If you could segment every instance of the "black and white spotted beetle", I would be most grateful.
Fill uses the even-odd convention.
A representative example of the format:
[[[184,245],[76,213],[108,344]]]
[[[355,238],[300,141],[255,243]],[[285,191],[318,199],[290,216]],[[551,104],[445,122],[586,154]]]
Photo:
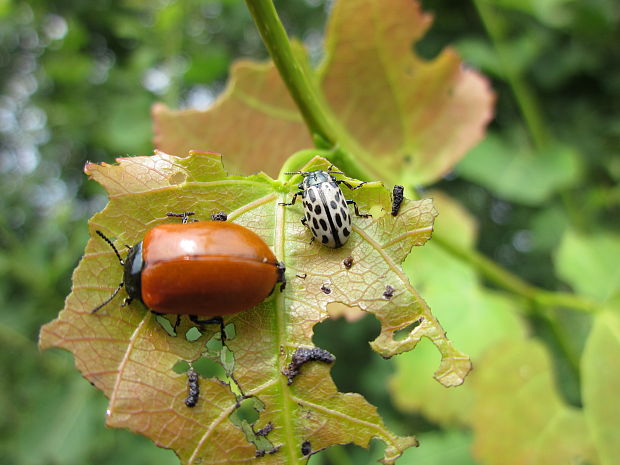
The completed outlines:
[[[327,170],[318,170],[310,172],[301,172],[285,173],[290,175],[299,174],[303,176],[303,181],[298,185],[299,191],[294,194],[291,203],[280,203],[280,205],[294,205],[299,194],[303,200],[305,215],[300,221],[311,230],[314,239],[318,240],[324,245],[331,248],[339,248],[345,244],[351,232],[351,219],[347,205],[353,205],[357,216],[365,218],[370,217],[370,214],[361,214],[356,203],[352,200],[346,200],[339,186],[343,184],[351,190],[357,189],[367,183],[363,182],[354,187],[346,181],[336,179],[332,174],[344,174],[337,171],[331,171],[331,167]]]

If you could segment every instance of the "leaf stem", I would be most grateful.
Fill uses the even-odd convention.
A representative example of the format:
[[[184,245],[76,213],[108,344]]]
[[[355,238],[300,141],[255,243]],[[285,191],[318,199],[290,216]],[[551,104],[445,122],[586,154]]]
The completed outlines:
[[[334,121],[330,111],[323,102],[322,96],[294,55],[290,42],[273,4],[272,0],[245,0],[249,10],[281,76],[304,118],[309,129],[316,137],[332,145],[342,164],[341,168],[346,168],[350,165],[356,166],[354,176],[368,181],[371,177],[362,166],[351,162],[348,152],[337,147],[355,147],[355,141]],[[531,302],[534,309],[543,308],[562,307],[588,313],[596,311],[600,304],[570,293],[554,292],[539,288],[528,283],[475,250],[463,248],[444,236],[438,231],[434,231],[434,242],[455,256],[471,264],[486,278],[494,284]],[[488,32],[494,42],[506,71],[508,80],[516,96],[535,144],[542,146],[547,142],[547,136],[542,121],[542,117],[535,100],[525,82],[514,67],[505,58],[503,37],[491,10],[484,4],[484,0],[473,0]]]
[[[541,307],[563,307],[587,313],[594,313],[600,304],[570,293],[549,291],[530,284],[504,268],[474,249],[466,249],[456,244],[435,229],[433,233],[433,241],[452,254],[475,267],[484,277],[494,284],[508,291],[525,298],[535,304],[534,308]]]
[[[285,30],[274,7],[272,0],[245,0],[262,38],[276,66],[292,97],[295,101],[311,133],[320,137],[332,145],[337,141],[327,113],[321,106],[317,90],[295,56]]]

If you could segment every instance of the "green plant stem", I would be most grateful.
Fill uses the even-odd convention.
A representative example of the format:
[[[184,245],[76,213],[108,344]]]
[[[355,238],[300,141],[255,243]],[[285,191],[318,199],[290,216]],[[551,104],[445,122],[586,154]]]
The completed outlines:
[[[332,145],[337,141],[327,113],[321,106],[318,91],[305,72],[295,56],[286,32],[277,14],[272,0],[245,0],[262,38],[284,82],[297,105],[311,133],[320,137]]]
[[[549,139],[544,121],[538,104],[531,90],[519,70],[515,67],[508,51],[502,27],[492,6],[488,5],[487,0],[472,0],[475,6],[483,24],[493,44],[506,79],[511,88],[523,116],[531,138],[538,152],[546,146]]]
[[[601,305],[597,303],[570,293],[550,291],[533,286],[507,270],[474,249],[467,249],[456,244],[438,231],[433,232],[433,242],[439,245],[453,255],[472,265],[489,281],[502,288],[526,299],[537,306],[546,308],[553,307],[562,307],[589,313],[594,312]]]
[[[329,112],[318,103],[323,99],[295,58],[290,43],[271,0],[245,0],[265,43],[281,75],[304,117],[311,131],[332,144],[338,142],[328,123],[331,119]],[[529,284],[475,250],[463,248],[438,231],[434,231],[433,241],[453,255],[472,265],[487,279],[503,289],[525,298],[533,304],[532,308],[562,307],[589,313],[595,311],[599,306],[598,304],[570,293],[548,291]],[[359,166],[356,175],[363,179],[371,178]],[[530,122],[536,134],[539,118],[535,116]],[[534,106],[528,107],[529,103],[524,106],[532,109],[526,111],[535,115]],[[480,0],[475,0],[477,7]],[[523,102],[530,102],[527,97]]]

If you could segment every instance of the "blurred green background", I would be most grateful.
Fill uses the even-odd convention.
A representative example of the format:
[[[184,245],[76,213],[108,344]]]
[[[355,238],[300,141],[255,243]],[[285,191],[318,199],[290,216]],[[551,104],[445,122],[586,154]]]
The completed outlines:
[[[57,316],[70,289],[72,273],[87,241],[86,219],[105,205],[106,198],[98,183],[88,181],[81,169],[86,161],[111,162],[118,156],[148,154],[152,152],[150,106],[160,100],[174,108],[207,108],[225,85],[230,62],[239,57],[268,57],[242,0],[87,1],[83,0],[0,0],[0,388],[0,465],[79,464],[177,464],[173,452],[157,449],[148,439],[104,427],[106,399],[78,374],[68,353],[57,351],[39,352],[36,345],[39,327]],[[531,283],[549,289],[565,289],[554,271],[552,256],[567,227],[589,234],[618,230],[620,222],[620,4],[615,0],[573,1],[569,0],[464,2],[425,0],[422,7],[435,15],[434,26],[414,50],[423,57],[432,58],[446,45],[456,46],[466,63],[490,77],[497,95],[496,116],[483,143],[437,186],[463,203],[479,222],[478,250]],[[314,342],[339,356],[332,373],[341,391],[360,392],[379,409],[388,426],[400,434],[417,434],[426,446],[404,457],[399,463],[434,464],[475,464],[468,450],[472,435],[465,431],[444,429],[418,414],[403,412],[392,401],[385,383],[394,371],[393,361],[383,361],[366,343],[378,334],[377,321],[367,318],[351,325],[340,320],[321,323]],[[323,0],[298,0],[275,2],[287,30],[305,43],[314,62],[321,58],[322,30],[331,2]],[[514,184],[496,183],[493,161],[517,152],[526,158],[545,152],[547,162],[514,168]],[[310,463],[372,463],[381,453],[342,446],[313,457]],[[568,375],[561,383],[566,402],[580,406],[577,382]],[[545,341],[545,326],[533,320],[541,339]]]

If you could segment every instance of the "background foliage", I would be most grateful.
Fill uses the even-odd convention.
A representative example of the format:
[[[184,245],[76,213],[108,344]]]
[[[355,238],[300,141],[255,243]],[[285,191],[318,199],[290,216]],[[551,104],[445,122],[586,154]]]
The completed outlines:
[[[566,437],[588,438],[579,454],[596,463],[612,463],[609,436],[618,426],[601,422],[605,386],[617,386],[618,325],[620,239],[617,233],[620,201],[620,117],[616,101],[620,91],[620,7],[613,0],[524,2],[506,0],[466,3],[428,0],[422,6],[436,15],[434,25],[415,50],[429,59],[451,43],[468,64],[491,76],[497,96],[496,116],[484,141],[449,175],[433,186],[461,202],[462,208],[449,199],[439,207],[463,235],[468,249],[476,249],[528,282],[550,290],[572,290],[597,303],[598,317],[561,309],[540,311],[525,299],[489,283],[489,274],[429,243],[422,251],[431,256],[411,264],[425,296],[457,345],[481,360],[479,372],[460,390],[440,392],[423,368],[428,364],[421,346],[413,355],[384,362],[366,344],[378,334],[377,322],[367,318],[352,324],[336,319],[318,327],[315,343],[339,356],[332,373],[341,391],[360,392],[378,407],[388,426],[400,434],[417,434],[423,446],[406,454],[398,463],[505,464],[500,454],[513,443],[529,452],[527,432],[543,430],[548,419],[566,415],[572,428]],[[0,199],[0,336],[3,346],[0,405],[0,464],[177,463],[175,456],[128,432],[103,428],[106,400],[75,372],[71,358],[62,352],[38,353],[35,344],[39,326],[55,316],[70,288],[70,276],[87,240],[86,219],[105,204],[101,189],[81,173],[85,161],[109,161],[127,154],[149,154],[152,148],[150,106],[161,101],[172,107],[207,107],[224,86],[231,60],[241,56],[264,58],[266,54],[244,3],[237,1],[85,2],[35,1],[0,2]],[[321,55],[322,30],[329,4],[309,0],[276,4],[290,34],[302,39],[315,63]],[[523,415],[525,405],[507,404],[493,384],[519,371],[521,361],[530,359],[541,381],[521,395],[528,399],[550,399],[539,417]],[[534,458],[513,453],[516,463],[560,463],[560,452],[570,454],[551,430]],[[367,463],[380,454],[346,447],[312,458],[312,463]],[[505,417],[483,415],[493,405],[510,411]],[[486,405],[476,400],[477,393],[498,392]],[[493,432],[515,439],[499,449]],[[520,340],[509,345],[489,347],[508,336]]]

